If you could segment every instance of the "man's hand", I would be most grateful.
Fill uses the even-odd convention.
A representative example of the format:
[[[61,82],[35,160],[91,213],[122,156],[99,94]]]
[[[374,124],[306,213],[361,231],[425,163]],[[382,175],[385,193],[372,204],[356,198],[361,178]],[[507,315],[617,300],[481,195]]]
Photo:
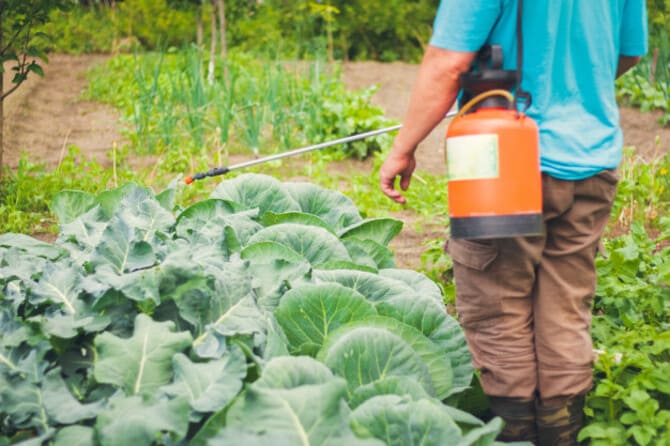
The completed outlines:
[[[410,184],[411,177],[416,165],[416,161],[413,152],[402,155],[398,155],[392,150],[380,168],[380,183],[381,189],[385,195],[397,202],[402,204],[406,203],[406,199],[394,186],[396,177],[401,176],[400,187],[403,191],[407,190]]]

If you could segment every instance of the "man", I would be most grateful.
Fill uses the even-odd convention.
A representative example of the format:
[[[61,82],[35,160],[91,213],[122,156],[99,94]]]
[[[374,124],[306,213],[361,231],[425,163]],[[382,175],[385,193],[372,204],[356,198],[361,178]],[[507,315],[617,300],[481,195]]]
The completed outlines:
[[[593,260],[616,193],[617,167],[622,157],[622,138],[613,80],[636,64],[648,48],[645,0],[533,0],[524,2],[522,20],[524,40],[523,89],[532,93],[533,101],[528,113],[539,125],[545,232],[544,236],[488,240],[451,240],[447,247],[453,259],[457,294],[457,309],[471,349],[475,366],[481,371],[481,383],[490,400],[492,412],[507,421],[500,440],[529,440],[541,445],[574,445],[582,424],[584,396],[592,386],[591,303],[595,292],[596,274]],[[517,0],[442,0],[435,20],[433,37],[424,55],[403,126],[380,172],[381,191],[400,204],[406,201],[393,182],[400,176],[400,189],[407,190],[415,166],[415,148],[442,119],[458,97],[460,74],[469,70],[477,53],[486,43],[503,46],[505,69],[515,69]]]

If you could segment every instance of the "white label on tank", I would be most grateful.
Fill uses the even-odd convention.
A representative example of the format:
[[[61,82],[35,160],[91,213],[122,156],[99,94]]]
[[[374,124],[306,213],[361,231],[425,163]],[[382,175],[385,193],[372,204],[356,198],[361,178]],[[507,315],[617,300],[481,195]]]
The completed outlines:
[[[481,134],[446,138],[446,145],[448,176],[448,181],[459,180],[494,179],[499,177],[499,140],[497,134]]]

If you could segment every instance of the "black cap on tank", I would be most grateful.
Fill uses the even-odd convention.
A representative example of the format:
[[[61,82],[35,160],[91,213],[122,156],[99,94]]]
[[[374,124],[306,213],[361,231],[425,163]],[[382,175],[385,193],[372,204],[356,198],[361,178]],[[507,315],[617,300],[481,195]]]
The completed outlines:
[[[463,94],[461,98],[461,104],[465,104],[478,95],[485,92],[496,89],[503,89],[509,91],[513,90],[517,83],[517,70],[503,70],[503,54],[502,47],[496,45],[483,47],[476,58],[476,71],[471,71],[460,76],[460,85],[463,90]],[[511,105],[506,98],[498,96],[493,96],[482,101],[470,111],[474,111],[481,108],[509,108]]]

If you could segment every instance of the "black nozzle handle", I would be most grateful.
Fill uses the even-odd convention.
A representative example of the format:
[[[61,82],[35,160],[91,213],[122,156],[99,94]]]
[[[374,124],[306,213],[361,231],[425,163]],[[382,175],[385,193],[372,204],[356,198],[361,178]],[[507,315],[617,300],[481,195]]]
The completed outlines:
[[[200,172],[188,177],[184,180],[186,184],[190,184],[195,181],[209,177],[217,176],[225,174],[229,172],[231,168],[224,166],[220,167],[214,168],[208,171],[204,172]]]

